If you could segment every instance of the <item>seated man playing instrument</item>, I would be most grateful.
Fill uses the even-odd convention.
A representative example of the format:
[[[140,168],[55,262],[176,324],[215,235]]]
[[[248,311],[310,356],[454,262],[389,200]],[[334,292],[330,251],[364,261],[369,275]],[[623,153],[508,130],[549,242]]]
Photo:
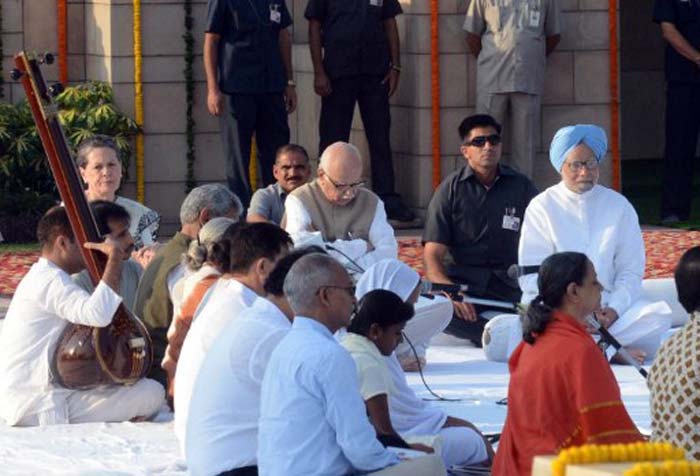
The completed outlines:
[[[37,235],[41,248],[41,256],[20,283],[10,305],[0,337],[0,415],[9,425],[28,426],[67,423],[100,422],[113,422],[150,417],[158,411],[164,401],[163,387],[153,380],[142,379],[132,386],[108,385],[89,390],[70,390],[62,387],[54,379],[52,370],[54,354],[63,331],[69,322],[94,327],[103,327],[109,325],[122,300],[118,293],[121,270],[125,257],[125,251],[108,236],[103,243],[85,243],[86,247],[103,253],[108,259],[100,282],[91,295],[70,279],[70,274],[80,272],[85,266],[64,207],[51,208],[41,219],[37,228]]]
[[[313,244],[321,246],[342,263],[353,274],[361,274],[371,265],[384,258],[397,258],[398,248],[393,229],[388,222],[384,204],[374,193],[363,187],[361,156],[356,146],[343,142],[336,142],[325,149],[320,159],[317,179],[293,191],[286,199],[284,226],[292,237],[296,246]]]
[[[506,420],[492,470],[493,476],[530,476],[533,457],[537,455],[553,454],[564,448],[590,443],[607,444],[643,441],[642,437],[629,416],[621,400],[619,387],[608,363],[586,330],[586,317],[601,307],[601,292],[603,288],[597,277],[593,264],[583,253],[565,252],[552,255],[542,262],[538,278],[539,293],[532,301],[523,320],[522,336],[524,341],[519,344],[509,362],[510,377]]]
[[[576,125],[562,128],[555,134],[550,149],[550,160],[562,179],[560,183],[549,188],[533,199],[526,211],[518,254],[520,266],[539,265],[547,257],[555,252],[574,251],[584,253],[593,263],[600,276],[603,292],[601,308],[595,310],[599,321],[640,362],[653,357],[660,343],[661,336],[671,325],[671,310],[665,302],[652,303],[640,298],[645,265],[645,249],[637,215],[629,201],[616,191],[598,184],[600,174],[599,165],[607,150],[607,139],[604,130],[594,125]],[[529,274],[520,277],[520,285],[523,292],[523,302],[528,302],[538,294],[537,274]],[[611,346],[607,351],[609,358],[616,353]]]

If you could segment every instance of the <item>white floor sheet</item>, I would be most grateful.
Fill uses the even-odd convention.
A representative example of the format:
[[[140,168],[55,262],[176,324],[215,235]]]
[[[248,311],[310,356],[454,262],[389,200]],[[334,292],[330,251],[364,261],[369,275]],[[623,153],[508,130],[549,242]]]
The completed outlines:
[[[186,465],[179,455],[171,421],[156,423],[89,424],[31,428],[11,428],[0,421],[0,475],[64,475],[97,476],[187,475]],[[463,399],[456,402],[436,402],[450,414],[470,420],[486,432],[500,432],[508,408],[494,403],[506,396],[508,381],[507,365],[486,361],[481,350],[463,344],[442,334],[427,352],[428,365],[424,375],[433,390],[445,397]],[[631,367],[613,366],[614,372],[620,384],[624,401],[633,419],[643,432],[648,433],[650,424],[648,393],[644,379]],[[417,373],[411,373],[407,379],[419,395],[428,398],[430,394],[423,386]],[[171,420],[170,414],[160,414],[160,420]]]

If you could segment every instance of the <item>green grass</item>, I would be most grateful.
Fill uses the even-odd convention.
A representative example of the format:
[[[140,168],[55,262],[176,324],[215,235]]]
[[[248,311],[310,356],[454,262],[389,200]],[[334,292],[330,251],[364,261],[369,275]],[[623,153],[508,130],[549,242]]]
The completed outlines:
[[[654,160],[622,161],[622,193],[628,198],[635,208],[642,224],[651,225],[660,225],[660,210],[662,190],[663,166],[662,158]],[[700,167],[696,167],[693,183],[693,198],[690,220],[682,222],[672,227],[684,229],[700,229],[700,172]]]
[[[35,242],[35,243],[8,244],[0,244],[0,253],[17,252],[28,252],[39,251],[39,244]]]

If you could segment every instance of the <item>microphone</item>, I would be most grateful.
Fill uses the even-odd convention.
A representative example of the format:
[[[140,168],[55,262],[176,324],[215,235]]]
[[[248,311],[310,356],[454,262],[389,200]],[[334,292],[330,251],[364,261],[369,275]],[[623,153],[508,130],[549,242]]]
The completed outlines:
[[[622,358],[635,368],[645,379],[649,376],[646,371],[637,360],[632,357],[629,353],[617,340],[593,315],[586,316],[586,322],[599,333],[602,339],[609,344],[612,345]]]
[[[517,264],[512,264],[514,265],[509,266],[506,273],[509,278],[516,280],[520,277],[525,275],[538,273],[541,265],[533,265],[521,266]]]
[[[469,286],[464,284],[449,284],[435,283],[428,281],[423,280],[420,284],[420,294],[427,294],[445,291],[449,294],[455,294],[467,292]]]

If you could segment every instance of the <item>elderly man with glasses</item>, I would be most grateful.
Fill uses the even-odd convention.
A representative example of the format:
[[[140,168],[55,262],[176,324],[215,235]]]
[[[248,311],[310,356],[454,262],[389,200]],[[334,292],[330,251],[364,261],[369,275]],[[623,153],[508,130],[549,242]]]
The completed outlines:
[[[337,259],[353,274],[362,274],[367,267],[385,258],[397,258],[398,248],[393,229],[389,224],[383,202],[371,191],[363,187],[361,156],[356,146],[343,142],[336,142],[325,149],[320,159],[317,179],[294,190],[285,201],[285,216],[282,224],[298,246],[313,244],[321,246]]]
[[[492,116],[479,114],[465,118],[458,128],[462,143],[460,150],[467,164],[444,180],[436,191],[429,206],[423,238],[425,246],[424,261],[427,278],[432,282],[465,284],[469,286],[468,294],[475,297],[516,302],[521,297],[517,281],[507,276],[508,267],[517,262],[517,248],[524,211],[537,192],[529,178],[511,168],[501,164],[501,126]],[[480,347],[483,328],[488,318],[496,313],[489,306],[473,305],[468,302],[454,302],[454,316],[445,332],[470,341]]]
[[[642,362],[652,357],[659,345],[661,336],[671,325],[670,308],[663,302],[652,303],[642,298],[642,282],[645,266],[645,249],[637,214],[628,200],[617,192],[598,184],[600,163],[607,151],[607,139],[604,130],[594,125],[575,125],[562,128],[554,136],[550,149],[550,161],[562,178],[560,183],[549,188],[533,199],[526,211],[519,248],[519,264],[526,267],[539,265],[545,258],[556,252],[573,251],[585,253],[594,265],[603,288],[602,306],[595,316],[636,359]],[[522,302],[529,303],[538,293],[536,273],[520,276],[520,285],[523,292]],[[611,348],[606,350],[610,358],[616,352]]]

